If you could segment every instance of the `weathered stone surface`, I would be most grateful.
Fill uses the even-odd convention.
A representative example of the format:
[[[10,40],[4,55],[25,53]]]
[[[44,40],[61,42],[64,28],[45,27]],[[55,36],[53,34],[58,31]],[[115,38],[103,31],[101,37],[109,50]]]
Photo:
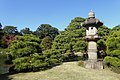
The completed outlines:
[[[96,42],[93,41],[89,41],[88,46],[88,59],[97,59],[97,46]]]
[[[98,34],[98,29],[97,31],[98,27],[99,27],[103,25],[103,23],[99,20],[95,18],[95,13],[92,11],[90,11],[89,15],[88,13],[89,16],[86,20],[82,25],[82,26],[86,28],[86,34],[85,38],[88,42],[88,50],[87,48],[88,59],[89,60],[85,61],[85,66],[86,68],[95,69],[103,69],[103,61],[98,61],[97,58],[97,45],[96,41],[101,38],[100,37]]]
[[[104,61],[92,60],[89,60],[85,61],[84,65],[85,63],[85,68],[92,69],[104,69],[103,62]]]
[[[97,54],[93,52],[88,52],[88,59],[97,59]]]

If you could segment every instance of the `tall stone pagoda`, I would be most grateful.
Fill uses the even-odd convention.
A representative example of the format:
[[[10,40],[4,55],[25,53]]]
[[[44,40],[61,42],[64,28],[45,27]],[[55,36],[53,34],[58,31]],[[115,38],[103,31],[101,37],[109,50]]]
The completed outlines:
[[[88,42],[88,50],[87,48],[88,59],[89,60],[85,61],[85,66],[86,68],[95,69],[103,69],[103,65],[102,61],[99,61],[97,57],[97,43],[96,43],[98,39],[99,41],[100,37],[98,34],[98,28],[104,24],[99,20],[95,18],[95,13],[92,11],[90,11],[88,15],[89,16],[86,20],[82,25],[82,26],[86,28],[86,34],[85,38]]]

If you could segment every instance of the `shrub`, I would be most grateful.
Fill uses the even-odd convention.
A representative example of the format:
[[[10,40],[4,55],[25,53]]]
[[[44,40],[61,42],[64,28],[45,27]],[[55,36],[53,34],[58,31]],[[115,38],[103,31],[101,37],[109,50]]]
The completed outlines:
[[[84,61],[78,61],[78,66],[84,67]]]
[[[110,67],[112,68],[110,69],[116,72],[118,70],[119,73],[120,65],[120,30],[118,31],[117,31],[111,34],[106,41],[107,49],[107,55],[104,60],[105,64],[106,64]]]
[[[115,72],[120,74],[120,67],[111,67],[111,70]]]
[[[7,55],[4,53],[0,53],[0,65],[1,65],[5,64],[6,58],[7,60]]]
[[[41,44],[40,43],[42,50],[43,51],[51,48],[52,44],[52,40],[48,35],[47,37],[43,38]]]
[[[45,60],[48,64],[49,67],[55,66],[61,64],[63,60],[62,57],[62,55],[59,50],[56,50],[50,49],[43,52],[44,57],[45,55]]]
[[[30,34],[26,34],[28,35],[20,36],[16,36],[16,40],[12,41],[12,42],[9,47],[8,49],[12,56],[12,60],[15,67],[13,68],[17,71],[29,71],[40,70],[41,66],[43,69],[45,65],[46,66],[47,65],[44,60],[46,58],[41,58],[42,56],[40,44],[40,39],[36,37],[37,36]]]

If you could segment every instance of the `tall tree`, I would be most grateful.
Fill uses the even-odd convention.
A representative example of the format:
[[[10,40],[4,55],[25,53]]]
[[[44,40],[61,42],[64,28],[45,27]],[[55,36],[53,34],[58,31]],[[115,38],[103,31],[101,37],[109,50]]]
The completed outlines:
[[[119,31],[120,29],[120,25],[118,25],[114,27],[111,29],[111,33],[112,35],[115,31]]]
[[[84,18],[76,17],[78,18],[74,18],[69,25],[65,31],[63,31],[56,37],[55,38],[53,42],[52,49],[55,49],[60,50],[63,55],[66,56],[65,59],[70,59],[71,55],[73,59],[74,53],[75,52],[86,52],[87,44],[87,43],[84,39],[83,37],[85,36],[85,31],[86,29],[85,28],[81,26],[81,24],[84,20]],[[71,24],[75,23],[74,24],[74,25]]]
[[[0,22],[0,40],[2,38],[3,34],[2,30],[2,26]]]
[[[81,28],[81,24],[85,21],[85,18],[80,17],[76,17],[72,20],[71,20],[70,24],[67,26],[67,30],[75,30]]]
[[[15,35],[19,34],[18,29],[17,31],[17,27],[11,26],[6,26],[3,28],[3,32],[8,35]]]
[[[48,24],[41,24],[37,29],[35,32],[35,34],[39,36],[41,38],[43,38],[47,36],[51,37],[53,40],[59,33],[59,32],[57,28],[55,28]]]
[[[28,28],[27,27],[23,29],[19,32],[23,35],[26,34],[32,34],[32,31]]]
[[[6,46],[7,44],[7,48],[11,42],[12,41],[16,38],[13,38],[17,35],[21,35],[20,34],[17,29],[17,27],[11,26],[5,26],[2,31],[4,34],[4,36],[2,37],[5,43]]]

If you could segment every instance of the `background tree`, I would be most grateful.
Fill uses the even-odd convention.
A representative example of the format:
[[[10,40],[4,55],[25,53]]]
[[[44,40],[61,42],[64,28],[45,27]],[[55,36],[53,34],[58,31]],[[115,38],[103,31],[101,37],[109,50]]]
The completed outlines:
[[[8,46],[5,41],[4,39],[0,39],[0,48],[2,48],[3,49],[8,47]]]
[[[51,49],[52,43],[52,39],[48,36],[46,36],[46,37],[42,39],[42,41],[40,45],[41,45],[42,51],[49,49]]]
[[[4,45],[6,45],[6,49],[12,41],[15,40],[15,36],[13,35],[5,35],[5,37],[4,35],[2,39],[3,41],[4,43],[5,41]]]
[[[116,25],[118,26],[113,27],[111,30],[110,34],[112,34],[116,31],[119,31],[120,29],[120,25]]]
[[[1,42],[2,40],[2,46],[3,44],[4,48],[7,48],[11,42],[12,41],[14,40],[16,35],[20,35],[20,34],[17,29],[17,27],[11,26],[5,26],[2,30],[3,35],[2,38]],[[5,42],[5,43],[4,44],[4,42]]]
[[[106,43],[105,45],[106,40],[108,37],[111,31],[111,29],[106,26],[100,26],[98,29],[98,34],[101,38],[101,39],[97,41],[97,47],[99,52],[98,53],[98,57],[100,58],[104,58],[106,55]]]
[[[7,35],[18,35],[19,33],[17,29],[17,27],[11,26],[5,26],[3,29],[3,33]]]
[[[4,36],[4,33],[3,32],[1,22],[0,24],[0,48],[6,48],[7,45],[6,44],[2,37]]]
[[[0,22],[0,39],[2,39],[3,34],[2,30],[2,26]]]
[[[106,26],[100,26],[98,29],[98,35],[102,37],[102,39],[105,39],[106,40],[109,35],[111,31],[111,29]]]
[[[35,33],[38,37],[43,38],[47,36],[51,37],[53,40],[59,33],[59,32],[57,28],[55,28],[48,24],[41,24],[37,29],[35,32]]]
[[[33,33],[30,29],[26,27],[27,28],[22,29],[20,32],[22,35],[27,34],[32,34]]]
[[[72,20],[71,20],[70,24],[67,26],[67,30],[75,30],[81,28],[81,22],[82,24],[85,20],[85,18],[80,17],[76,17]]]

